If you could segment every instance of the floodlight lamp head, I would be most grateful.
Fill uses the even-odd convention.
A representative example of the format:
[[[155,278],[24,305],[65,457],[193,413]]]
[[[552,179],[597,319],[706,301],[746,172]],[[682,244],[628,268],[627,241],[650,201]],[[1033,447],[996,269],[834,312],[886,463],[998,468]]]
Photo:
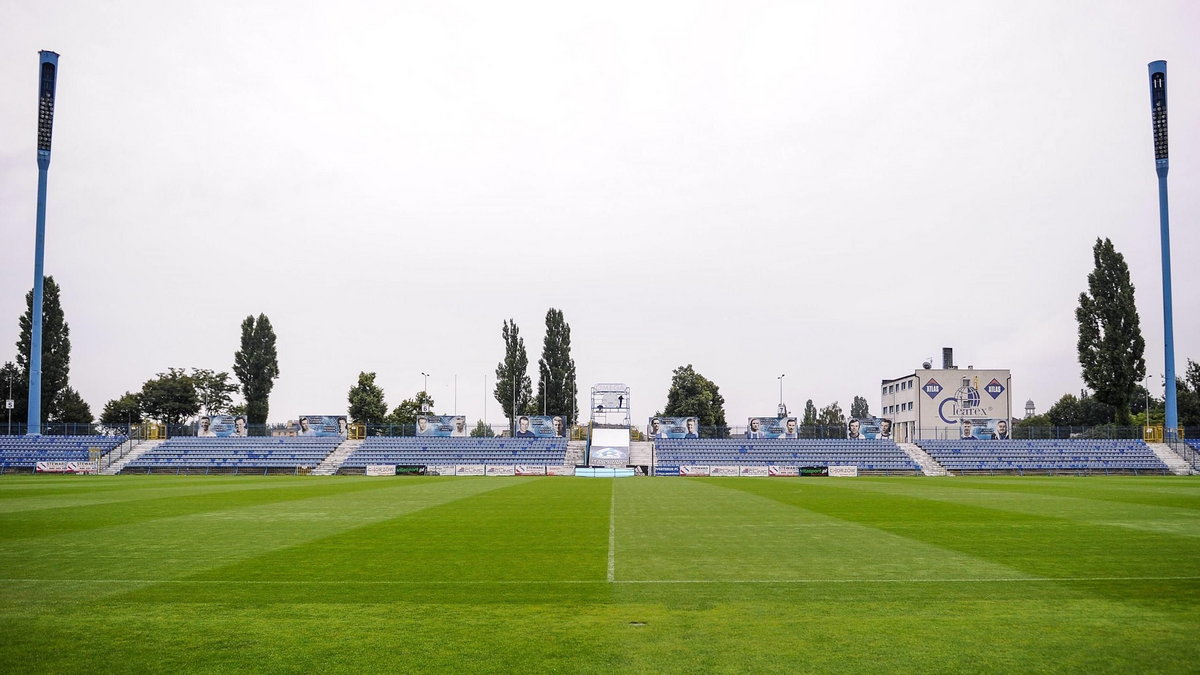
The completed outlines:
[[[1160,171],[1165,171],[1169,167],[1168,150],[1168,134],[1166,60],[1161,60],[1148,63],[1149,73],[1152,120],[1156,166]]]
[[[43,50],[39,52],[40,59],[39,78],[39,98],[37,151],[39,160],[49,160],[51,149],[58,59],[59,55],[55,52]]]

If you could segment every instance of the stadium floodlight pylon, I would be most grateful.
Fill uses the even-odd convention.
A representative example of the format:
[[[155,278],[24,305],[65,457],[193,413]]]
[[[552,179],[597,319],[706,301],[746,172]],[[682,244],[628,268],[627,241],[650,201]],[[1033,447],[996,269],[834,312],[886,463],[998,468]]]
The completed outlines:
[[[1166,60],[1157,60],[1148,64],[1155,161],[1158,180],[1163,294],[1165,393],[1165,415],[1164,434],[1167,440],[1176,440],[1178,427],[1174,354],[1169,218],[1167,178],[1169,167]]]
[[[48,170],[50,163],[58,61],[59,53],[44,50],[39,52],[39,90],[37,142],[38,185],[36,223],[33,298],[32,303],[31,341],[29,360],[29,382],[27,428],[27,435],[40,435],[43,313],[45,225],[45,216]]]

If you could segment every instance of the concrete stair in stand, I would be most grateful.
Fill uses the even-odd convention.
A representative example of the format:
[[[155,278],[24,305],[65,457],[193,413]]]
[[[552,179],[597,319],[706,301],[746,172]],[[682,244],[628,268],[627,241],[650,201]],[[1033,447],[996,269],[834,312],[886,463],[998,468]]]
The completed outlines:
[[[334,451],[321,462],[311,473],[311,475],[328,476],[335,475],[345,461],[355,451],[362,445],[363,441],[362,439],[345,440],[336,447]]]
[[[587,445],[587,441],[583,440],[572,440],[568,442],[564,462],[564,466],[576,466],[584,463]]]
[[[1178,475],[1191,475],[1193,471],[1189,463],[1172,449],[1167,443],[1147,443],[1147,445],[1164,464],[1165,463],[1172,473]]]
[[[163,440],[140,441],[121,457],[100,471],[100,475],[116,475],[130,463],[150,451],[156,448],[164,442]]]
[[[901,448],[922,470],[923,474],[927,476],[945,476],[952,475],[932,457],[917,445],[912,443],[897,443],[897,446]]]

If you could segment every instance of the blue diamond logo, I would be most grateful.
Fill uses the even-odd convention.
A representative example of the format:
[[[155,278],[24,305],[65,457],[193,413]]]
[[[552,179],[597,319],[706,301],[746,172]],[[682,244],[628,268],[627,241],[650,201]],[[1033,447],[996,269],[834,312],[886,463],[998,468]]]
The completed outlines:
[[[936,380],[931,378],[922,388],[925,393],[932,399],[937,397],[943,389],[943,388]]]
[[[1005,387],[996,379],[994,377],[992,381],[985,386],[985,391],[994,399],[998,398],[1005,391]]]

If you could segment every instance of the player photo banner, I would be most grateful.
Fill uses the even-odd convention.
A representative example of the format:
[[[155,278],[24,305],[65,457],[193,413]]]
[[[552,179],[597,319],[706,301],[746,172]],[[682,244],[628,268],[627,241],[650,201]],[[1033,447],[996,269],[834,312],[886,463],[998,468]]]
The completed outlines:
[[[247,418],[243,415],[232,415],[219,414],[201,416],[197,422],[196,437],[247,437]]]
[[[656,416],[648,420],[646,435],[651,439],[698,439],[699,426],[697,417],[670,417]]]
[[[988,419],[975,418],[960,420],[960,439],[965,440],[1011,440],[1010,422],[1006,419]]]
[[[453,416],[419,415],[416,420],[416,435],[426,437],[468,437],[471,430],[467,428],[465,416]]]
[[[559,415],[548,415],[546,416],[521,416],[517,418],[517,427],[516,438],[565,438],[566,430],[564,417]]]
[[[884,418],[862,418],[860,419],[851,419],[847,424],[847,438],[853,440],[891,440],[893,436],[892,430],[893,424],[892,420]]]
[[[794,439],[799,438],[798,423],[797,418],[793,417],[780,418],[776,417],[750,417],[748,423],[746,437],[752,439],[758,438],[769,439]]]
[[[324,437],[345,437],[347,433],[347,418],[343,416],[313,415],[301,415],[298,421],[299,425],[298,436]]]

